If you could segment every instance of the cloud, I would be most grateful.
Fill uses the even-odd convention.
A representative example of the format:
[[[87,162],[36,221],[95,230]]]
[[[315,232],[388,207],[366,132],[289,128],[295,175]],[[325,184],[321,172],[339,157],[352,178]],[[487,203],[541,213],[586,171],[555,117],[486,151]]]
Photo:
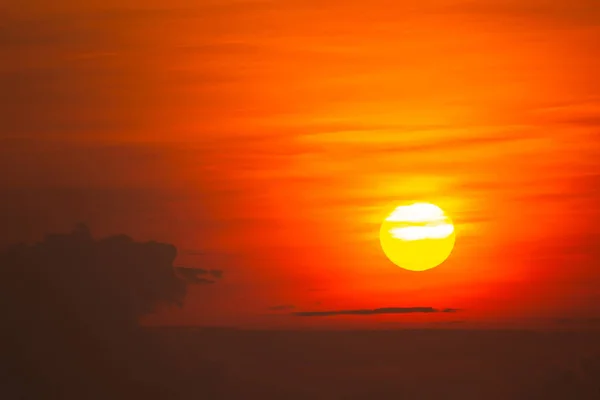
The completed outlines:
[[[177,255],[177,248],[171,244],[155,242],[137,242],[126,235],[117,235],[95,240],[85,225],[79,224],[73,232],[66,234],[48,234],[43,241],[32,245],[16,245],[0,253],[0,266],[3,273],[6,286],[4,294],[14,301],[28,294],[12,287],[28,287],[43,301],[44,297],[53,304],[45,304],[47,316],[67,310],[56,305],[61,301],[72,302],[71,311],[83,318],[99,321],[106,327],[111,324],[135,322],[140,316],[154,312],[160,305],[181,304],[186,293],[186,283],[176,276],[172,263]],[[27,304],[34,306],[32,299],[23,299],[22,309]],[[60,297],[55,291],[60,291]]]
[[[303,317],[316,317],[325,316],[348,315],[369,315],[392,314],[428,313],[453,313],[460,310],[452,308],[438,309],[430,307],[387,307],[389,308],[366,309],[344,310],[322,311],[314,311],[296,312],[292,315]]]
[[[73,232],[65,234],[48,234],[41,242],[12,246],[0,252],[0,313],[3,319],[3,339],[0,343],[0,349],[8,365],[23,366],[2,382],[2,392],[13,398],[37,399],[46,397],[49,390],[57,390],[63,399],[96,398],[119,398],[124,393],[144,393],[144,387],[168,388],[170,395],[163,398],[215,398],[213,394],[206,394],[218,374],[213,375],[210,365],[194,376],[195,381],[204,386],[198,389],[182,388],[181,380],[175,368],[171,369],[166,353],[149,341],[143,329],[139,329],[139,318],[171,305],[182,305],[188,284],[175,273],[173,263],[177,255],[176,246],[155,241],[139,242],[124,234],[95,239],[84,225],[80,224]],[[28,351],[33,343],[37,352]],[[180,387],[186,394],[178,393]],[[119,365],[115,369],[115,359]]]

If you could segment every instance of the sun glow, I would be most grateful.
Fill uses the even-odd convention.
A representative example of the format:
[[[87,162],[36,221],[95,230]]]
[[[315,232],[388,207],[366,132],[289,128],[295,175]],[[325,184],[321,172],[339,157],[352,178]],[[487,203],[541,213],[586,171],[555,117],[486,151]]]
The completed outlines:
[[[397,206],[385,219],[381,227],[380,236],[381,244],[385,254],[393,263],[405,269],[416,271],[422,271],[436,267],[448,258],[454,246],[455,240],[455,232],[453,223],[441,208],[429,203],[414,203],[406,205]]]

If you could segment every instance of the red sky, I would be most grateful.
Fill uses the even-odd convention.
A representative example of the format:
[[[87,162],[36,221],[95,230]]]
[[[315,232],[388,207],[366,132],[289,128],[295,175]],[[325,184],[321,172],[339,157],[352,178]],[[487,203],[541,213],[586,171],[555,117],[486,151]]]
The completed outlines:
[[[126,232],[137,239],[169,241],[180,248],[180,265],[223,269],[226,275],[217,285],[191,287],[185,307],[152,317],[151,323],[283,327],[344,326],[458,322],[515,325],[567,319],[581,321],[600,317],[600,84],[596,71],[600,71],[600,4],[596,0],[470,1],[448,0],[412,1],[195,1],[187,0],[52,2],[14,0],[0,7],[3,34],[0,69],[0,139],[1,243],[38,239],[44,232],[68,230],[78,221],[86,221],[97,236]],[[443,207],[456,223],[457,241],[454,253],[444,265],[424,273],[411,273],[392,266],[379,249],[378,227],[391,201],[427,200]],[[285,315],[290,312],[415,306],[461,309],[451,314],[304,318]]]

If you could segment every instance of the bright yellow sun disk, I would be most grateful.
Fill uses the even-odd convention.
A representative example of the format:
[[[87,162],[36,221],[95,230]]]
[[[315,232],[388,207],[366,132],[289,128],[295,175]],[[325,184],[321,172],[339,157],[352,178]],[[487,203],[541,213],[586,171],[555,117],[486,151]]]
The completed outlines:
[[[442,209],[430,203],[415,203],[396,207],[385,219],[381,227],[380,236],[381,245],[387,257],[397,265],[403,268],[415,271],[423,271],[437,266],[447,259],[453,248],[455,241],[455,231],[452,222]]]

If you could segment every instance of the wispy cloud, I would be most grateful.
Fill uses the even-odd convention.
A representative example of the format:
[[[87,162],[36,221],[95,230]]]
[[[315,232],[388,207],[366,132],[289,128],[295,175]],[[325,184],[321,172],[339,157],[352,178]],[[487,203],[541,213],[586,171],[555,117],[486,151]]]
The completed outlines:
[[[365,309],[343,310],[321,311],[312,311],[296,312],[292,314],[301,317],[321,317],[326,316],[349,315],[370,315],[393,314],[429,313],[453,313],[459,311],[458,309],[450,308],[438,309],[431,307],[386,307],[388,308]]]

